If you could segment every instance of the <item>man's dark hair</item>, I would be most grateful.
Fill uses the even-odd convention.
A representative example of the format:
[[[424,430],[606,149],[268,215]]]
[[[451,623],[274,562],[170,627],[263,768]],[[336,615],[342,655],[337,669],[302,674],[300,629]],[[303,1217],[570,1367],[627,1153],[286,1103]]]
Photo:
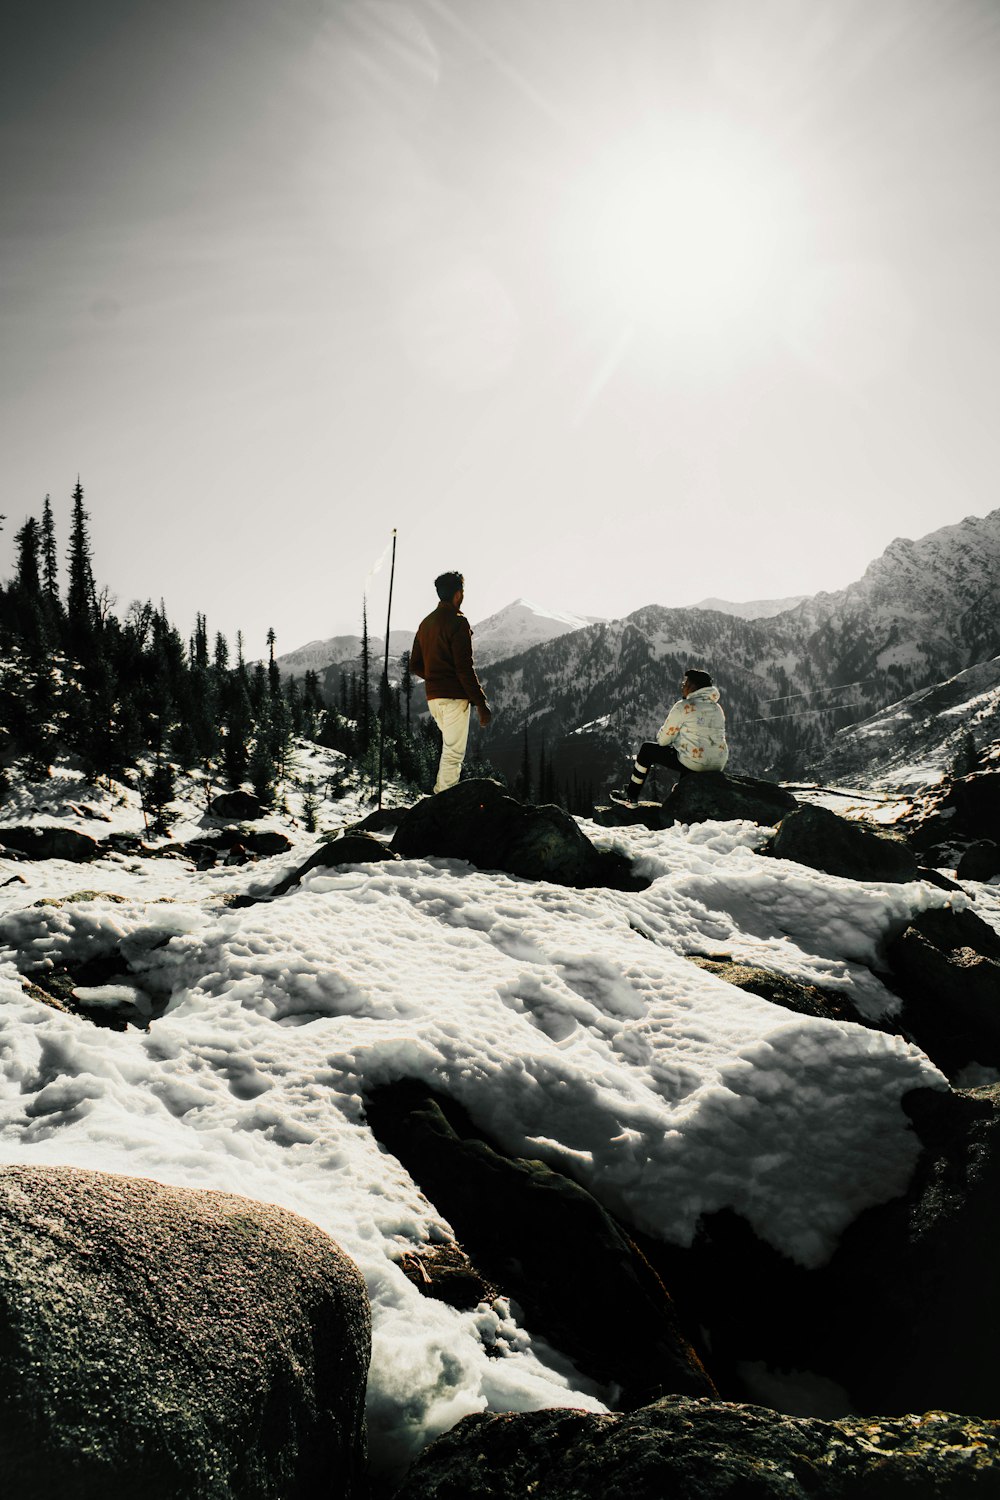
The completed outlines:
[[[464,588],[464,577],[460,572],[452,571],[443,573],[435,579],[434,584],[438,596],[441,601],[450,601],[456,593]]]
[[[685,680],[690,683],[692,690],[698,690],[705,687],[713,685],[711,676],[706,672],[702,670],[689,668],[685,673]]]

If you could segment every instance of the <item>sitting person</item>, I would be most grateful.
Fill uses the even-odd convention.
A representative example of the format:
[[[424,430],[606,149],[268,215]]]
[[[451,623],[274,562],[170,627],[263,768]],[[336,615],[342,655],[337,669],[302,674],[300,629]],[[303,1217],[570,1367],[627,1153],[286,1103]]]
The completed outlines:
[[[725,732],[725,716],[719,701],[720,695],[708,673],[697,669],[688,669],[682,681],[682,698],[672,707],[658,733],[656,742],[645,742],[637,752],[629,784],[623,789],[610,791],[611,800],[627,806],[634,806],[638,801],[651,765],[668,767],[679,775],[691,772],[724,769],[728,759],[728,749]]]

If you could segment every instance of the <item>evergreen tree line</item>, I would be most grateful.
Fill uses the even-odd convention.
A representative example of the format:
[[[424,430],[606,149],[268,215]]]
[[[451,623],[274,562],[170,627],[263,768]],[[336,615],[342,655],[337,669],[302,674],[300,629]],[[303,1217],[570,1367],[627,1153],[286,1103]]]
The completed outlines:
[[[18,758],[30,780],[44,778],[59,753],[75,754],[89,779],[131,781],[136,777],[156,822],[173,796],[175,767],[202,774],[210,787],[249,785],[266,806],[291,776],[293,738],[299,735],[348,754],[375,783],[381,755],[383,775],[426,786],[432,779],[438,748],[434,730],[411,715],[412,681],[406,662],[401,683],[391,685],[383,671],[375,685],[365,622],[361,672],[342,681],[337,705],[326,707],[316,672],[283,679],[274,657],[275,633],[268,630],[268,662],[246,663],[242,633],[237,633],[234,652],[222,632],[210,638],[205,614],[198,613],[193,633],[186,642],[160,605],[135,600],[120,619],[110,594],[95,585],[89,517],[79,479],[74,489],[64,588],[60,581],[59,553],[50,499],[47,495],[40,518],[29,517],[14,536],[15,576],[0,588],[0,766]],[[315,788],[307,789],[307,801],[316,810]]]

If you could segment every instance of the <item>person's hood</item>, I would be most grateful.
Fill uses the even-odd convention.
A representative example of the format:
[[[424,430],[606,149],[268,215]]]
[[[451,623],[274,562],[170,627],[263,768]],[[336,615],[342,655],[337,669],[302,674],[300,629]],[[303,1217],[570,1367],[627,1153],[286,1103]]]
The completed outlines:
[[[713,685],[708,685],[688,694],[685,701],[689,703],[694,702],[718,702],[720,699],[720,693],[718,688]]]

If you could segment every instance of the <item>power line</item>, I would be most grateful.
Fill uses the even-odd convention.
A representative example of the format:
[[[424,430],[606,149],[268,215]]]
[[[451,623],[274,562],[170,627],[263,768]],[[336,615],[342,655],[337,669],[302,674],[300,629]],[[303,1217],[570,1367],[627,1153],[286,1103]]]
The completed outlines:
[[[795,693],[761,701],[765,704],[788,701],[792,699],[821,693],[839,691],[852,687],[865,685],[874,681],[874,679],[862,679],[849,683],[807,690],[805,692]]]

